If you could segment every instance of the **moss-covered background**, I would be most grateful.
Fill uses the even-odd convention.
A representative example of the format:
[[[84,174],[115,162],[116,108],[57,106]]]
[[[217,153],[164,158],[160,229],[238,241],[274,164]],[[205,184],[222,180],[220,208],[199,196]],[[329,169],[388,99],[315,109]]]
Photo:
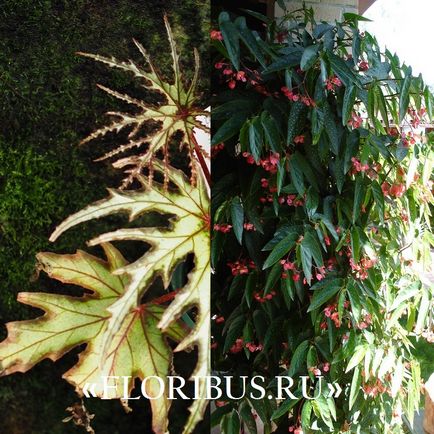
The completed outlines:
[[[92,159],[102,154],[101,146],[91,144],[80,148],[75,145],[101,122],[104,111],[116,108],[117,103],[96,88],[97,81],[125,91],[131,84],[131,77],[121,72],[112,71],[75,55],[75,51],[85,51],[125,58],[141,59],[131,41],[135,37],[148,49],[163,72],[170,73],[170,59],[162,17],[166,11],[174,28],[187,72],[192,67],[192,46],[200,49],[205,66],[202,71],[202,88],[206,90],[207,65],[208,3],[197,0],[1,0],[0,5],[0,325],[0,340],[6,336],[5,322],[38,316],[38,312],[16,303],[16,294],[20,291],[60,291],[59,286],[43,276],[35,280],[35,254],[40,251],[72,252],[85,246],[85,241],[105,222],[86,226],[65,235],[52,246],[47,239],[54,227],[66,217],[94,200],[105,197],[105,186],[117,185],[117,176],[105,163],[93,163]],[[72,387],[59,378],[76,360],[76,351],[55,364],[46,360],[25,375],[19,374],[0,379],[0,400],[1,432],[5,434],[39,434],[76,433],[82,430],[61,421],[67,415],[65,408],[77,401]],[[118,402],[87,400],[86,405],[96,415],[93,425],[97,434],[145,433],[150,431],[146,415],[147,403],[136,404],[133,414],[126,415]],[[181,410],[174,420],[173,425],[182,423],[184,414]]]

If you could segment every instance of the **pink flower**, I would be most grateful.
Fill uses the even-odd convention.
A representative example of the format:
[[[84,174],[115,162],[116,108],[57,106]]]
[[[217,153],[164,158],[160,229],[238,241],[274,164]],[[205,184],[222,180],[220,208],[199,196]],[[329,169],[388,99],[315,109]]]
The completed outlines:
[[[362,71],[367,71],[369,68],[369,64],[365,61],[361,61],[358,65],[359,69]]]
[[[215,30],[211,30],[210,35],[211,39],[213,40],[217,40],[222,41],[223,39],[223,37],[221,31]]]
[[[303,135],[299,135],[294,138],[294,143],[298,144],[299,143],[303,144],[305,140],[305,136]]]
[[[236,74],[236,79],[239,81],[246,82],[247,80],[245,75],[246,75],[244,71],[238,71]]]

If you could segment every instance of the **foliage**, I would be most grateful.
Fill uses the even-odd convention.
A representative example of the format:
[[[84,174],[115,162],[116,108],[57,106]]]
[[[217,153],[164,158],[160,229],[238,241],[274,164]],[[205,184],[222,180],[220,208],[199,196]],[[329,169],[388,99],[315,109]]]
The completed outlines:
[[[213,111],[213,184],[212,211],[213,225],[212,250],[214,315],[213,369],[236,375],[264,375],[268,391],[262,400],[222,398],[212,420],[227,434],[243,423],[251,433],[257,432],[251,414],[258,414],[266,431],[316,432],[402,432],[401,413],[411,420],[420,400],[420,367],[409,338],[433,339],[427,323],[432,303],[431,283],[420,274],[431,263],[430,249],[434,241],[430,226],[434,137],[419,127],[432,117],[433,97],[421,77],[413,77],[411,67],[401,64],[396,54],[381,51],[374,37],[358,30],[359,15],[345,14],[342,23],[315,22],[311,9],[288,14],[280,23],[255,14],[267,26],[263,36],[247,28],[244,16],[233,20],[226,12],[219,15],[219,29],[211,32],[215,50],[215,85],[218,90]],[[299,375],[309,375],[312,400],[277,399],[276,374],[294,377],[293,393],[300,390]],[[343,393],[336,398],[320,386],[319,376],[342,385]]]
[[[208,297],[203,297],[203,294],[199,294],[199,290],[206,290],[207,286],[202,285],[191,287],[191,285],[200,281],[199,276],[203,277],[204,273],[201,269],[202,264],[206,270],[207,263],[196,260],[195,269],[191,272],[190,276],[192,283],[187,285],[179,292],[170,306],[170,314],[162,318],[161,323],[165,330],[171,330],[173,326],[172,323],[176,320],[175,316],[179,316],[192,307],[196,307],[198,312],[196,317],[197,325],[185,339],[179,344],[178,349],[181,350],[196,344],[199,346],[199,356],[200,362],[205,362],[198,365],[198,372],[201,372],[202,366],[207,372],[209,363],[207,358],[209,358],[207,349],[209,340],[207,335],[203,337],[203,330],[207,331],[207,313],[210,309],[205,306],[209,301]],[[197,187],[189,185],[185,177],[181,172],[169,167],[166,159],[166,164],[162,165],[156,159],[153,164],[156,166],[155,171],[159,170],[164,176],[166,181],[164,186],[160,186],[156,180],[150,187],[138,171],[135,172],[136,178],[142,182],[143,189],[140,191],[130,192],[131,195],[140,193],[139,202],[134,211],[137,213],[143,213],[147,211],[159,211],[164,214],[169,208],[171,212],[173,209],[168,206],[163,210],[151,202],[146,204],[148,189],[154,190],[154,198],[157,193],[162,197],[167,199],[171,197],[180,198],[184,193],[200,200],[200,211],[206,213],[207,196],[202,196],[205,190],[203,189],[204,181],[201,174],[196,175],[195,183]],[[156,258],[155,263],[157,265],[159,261],[163,264],[160,269],[164,270],[165,278],[165,285],[168,286],[175,266],[181,261],[186,259],[187,254],[194,251],[197,253],[199,246],[206,247],[207,234],[202,231],[202,236],[198,233],[194,241],[196,245],[191,247],[190,251],[187,247],[185,250],[173,248],[172,253],[173,255],[170,261],[166,258]],[[202,418],[206,403],[202,400],[197,400],[192,407],[192,413],[186,429],[192,430],[197,423]],[[197,73],[189,94],[190,100],[181,101],[185,104],[184,108],[187,120],[190,111],[196,106],[190,103],[197,102],[195,90],[198,78]],[[159,409],[154,415],[155,422],[154,426],[157,431],[165,432],[167,425],[167,419],[164,412],[162,414]],[[161,80],[161,84],[164,85],[162,92],[166,96],[172,97],[172,94],[166,92],[167,89],[180,92],[182,84],[180,76],[177,76],[177,81],[173,85],[169,85]],[[109,351],[114,338],[119,335],[120,330],[112,331],[108,339],[104,338],[105,344],[105,350]],[[136,282],[135,294],[136,302],[140,305],[141,297],[146,287],[140,287],[138,282]],[[169,237],[179,234],[181,225],[175,225],[177,232],[172,232],[168,228],[164,233],[160,230],[159,235],[163,237]],[[4,353],[1,361],[4,369],[9,362],[13,365],[20,362],[16,360],[9,361]],[[158,276],[157,274],[149,273],[146,289],[152,281]],[[156,246],[143,256],[148,258],[155,254]],[[198,172],[195,160],[191,165],[191,172],[194,173]],[[174,66],[179,69],[177,54],[174,51]],[[205,158],[198,149],[194,150],[196,154],[195,158]],[[199,216],[206,229],[208,226],[208,218],[202,218]],[[192,129],[188,130],[189,134],[186,138],[191,142],[191,137],[193,133]],[[175,188],[172,185],[167,188],[169,180],[177,184]],[[146,103],[142,101],[141,106],[150,105],[147,98]],[[123,320],[128,321],[129,314],[124,314]],[[122,195],[128,195],[128,192],[118,192],[118,196]],[[164,404],[160,404],[160,409],[165,405],[168,409],[167,399]],[[143,229],[143,237],[146,232],[150,233],[150,229]],[[38,358],[43,358],[46,354],[42,351]],[[30,339],[30,334],[24,336],[24,339]],[[104,353],[97,357],[99,361],[104,355]],[[154,102],[154,111],[159,107]],[[200,257],[206,259],[206,255],[201,254]],[[172,351],[169,351],[169,359],[171,359]],[[172,47],[174,48],[174,42],[171,38]],[[62,352],[60,347],[56,350]],[[176,128],[171,132],[176,133]],[[179,105],[176,109],[182,109]],[[180,192],[180,186],[184,188]],[[130,293],[129,299],[133,298]],[[175,194],[178,189],[178,196]],[[192,122],[197,122],[194,118]],[[176,219],[172,217],[174,223]],[[73,317],[69,319],[73,322]],[[26,353],[26,358],[30,355]],[[39,320],[35,320],[37,324]],[[175,191],[172,192],[173,187]]]

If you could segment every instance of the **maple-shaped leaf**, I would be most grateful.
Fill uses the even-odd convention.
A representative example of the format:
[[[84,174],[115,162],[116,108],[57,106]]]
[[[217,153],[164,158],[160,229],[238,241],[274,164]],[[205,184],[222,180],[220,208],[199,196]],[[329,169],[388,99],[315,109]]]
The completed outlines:
[[[158,276],[161,278],[165,287],[169,286],[173,272],[177,265],[186,259],[189,254],[194,254],[194,266],[189,274],[187,284],[178,293],[161,318],[159,325],[163,330],[169,330],[174,321],[185,312],[193,307],[197,308],[196,323],[191,333],[179,343],[175,351],[181,351],[192,346],[198,346],[198,360],[193,376],[203,377],[209,375],[210,363],[209,345],[210,335],[210,249],[208,196],[204,180],[200,175],[196,185],[191,184],[183,172],[172,167],[166,168],[162,162],[155,160],[154,165],[156,170],[167,173],[174,188],[167,189],[157,182],[147,183],[145,178],[139,177],[144,186],[141,190],[117,190],[109,189],[109,197],[90,206],[66,219],[56,230],[50,238],[51,242],[66,230],[80,223],[116,213],[128,213],[131,221],[151,211],[170,216],[169,227],[165,228],[150,227],[122,229],[102,235],[90,241],[90,246],[111,241],[132,240],[147,243],[150,247],[145,254],[133,263],[120,267],[113,272],[119,276],[127,276],[129,281],[125,293],[107,309],[111,314],[105,333],[100,359],[104,360],[107,356],[115,338],[131,313],[137,308],[143,295]],[[189,433],[202,417],[207,404],[204,398],[206,393],[204,380],[200,384],[200,399],[195,400],[190,408],[191,413],[184,432]]]
[[[25,372],[42,360],[48,358],[55,361],[72,349],[82,344],[88,344],[80,354],[78,363],[62,376],[76,387],[79,394],[86,383],[94,383],[93,391],[99,396],[103,396],[103,375],[130,377],[126,389],[128,396],[134,385],[134,379],[157,376],[167,383],[167,379],[172,361],[172,351],[158,325],[166,307],[150,303],[140,306],[129,312],[118,332],[112,338],[103,367],[99,363],[99,357],[110,317],[107,309],[124,295],[129,279],[127,275],[114,275],[112,271],[128,265],[120,253],[111,244],[103,244],[108,261],[104,261],[87,253],[80,251],[72,255],[61,255],[50,253],[39,253],[38,257],[41,267],[49,276],[62,282],[78,285],[91,291],[80,297],[43,293],[19,293],[18,300],[23,303],[46,311],[44,315],[36,319],[7,323],[8,338],[0,343],[0,374],[6,375],[16,372]],[[160,384],[156,381],[146,381],[146,393],[151,399],[153,429],[155,433],[167,433],[168,415],[170,402],[164,394],[160,397]],[[172,322],[164,333],[177,343],[186,337],[187,332],[180,322]],[[121,398],[126,394],[122,384],[117,389],[108,388],[106,398]]]
[[[125,129],[129,129],[128,142],[105,154],[101,159],[108,158],[131,149],[147,145],[146,151],[140,154],[123,158],[113,163],[116,168],[129,167],[127,171],[131,175],[124,181],[124,186],[129,184],[134,177],[141,174],[143,167],[150,167],[150,176],[152,176],[152,161],[159,150],[163,152],[165,165],[169,165],[169,145],[176,132],[183,135],[181,147],[186,146],[191,160],[192,175],[195,180],[197,166],[195,159],[201,160],[201,167],[208,156],[205,150],[196,142],[194,129],[209,132],[209,128],[200,121],[200,116],[207,113],[196,105],[196,90],[199,68],[199,59],[197,51],[194,51],[196,63],[196,68],[194,77],[188,89],[184,87],[179,65],[179,57],[171,29],[166,16],[164,17],[173,61],[174,78],[173,83],[167,83],[155,67],[143,46],[134,40],[136,45],[148,64],[149,71],[146,71],[131,60],[124,62],[115,58],[80,52],[78,54],[91,58],[115,68],[121,69],[132,73],[141,80],[144,87],[163,96],[164,101],[160,104],[150,104],[126,94],[121,93],[101,85],[99,88],[116,98],[135,106],[138,111],[129,113],[113,111],[106,113],[114,118],[113,122],[96,130],[80,143],[85,143],[111,132],[119,132]],[[151,121],[160,123],[158,128],[154,128],[147,135],[142,135],[142,127]]]

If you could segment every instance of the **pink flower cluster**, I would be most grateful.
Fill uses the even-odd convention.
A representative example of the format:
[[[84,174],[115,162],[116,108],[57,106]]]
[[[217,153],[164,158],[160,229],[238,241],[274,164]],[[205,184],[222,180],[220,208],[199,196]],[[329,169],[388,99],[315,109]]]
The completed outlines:
[[[331,77],[327,78],[325,85],[327,90],[332,91],[333,91],[337,88],[342,86],[342,84],[341,80],[337,77],[333,75]]]
[[[214,224],[214,230],[218,232],[227,233],[228,233],[231,231],[232,227],[232,225],[228,224]]]
[[[401,137],[401,141],[403,146],[405,147],[409,147],[410,145],[414,145],[416,142],[415,136],[414,136],[413,132],[406,132],[408,133],[402,132]]]
[[[299,135],[294,138],[294,143],[297,144],[303,144],[305,140],[305,136],[303,135]]]
[[[355,272],[356,278],[363,280],[367,279],[368,275],[368,270],[374,266],[376,262],[376,260],[374,259],[370,259],[366,257],[362,258],[358,264],[354,261],[353,257],[349,259],[350,266],[353,272]]]
[[[232,263],[233,262],[228,262],[227,265],[231,268],[231,272],[233,276],[235,276],[250,273],[248,272],[257,268],[252,260],[247,261],[245,260],[240,260]]]
[[[351,159],[352,163],[352,167],[350,171],[351,176],[357,174],[355,173],[363,172],[361,173],[367,172],[368,177],[372,179],[377,179],[378,177],[378,173],[382,168],[381,164],[379,163],[375,163],[371,166],[368,164],[362,164],[357,158],[353,157]]]
[[[225,147],[225,144],[223,143],[221,143],[211,147],[211,157],[212,159],[216,157]]]
[[[263,347],[263,345],[261,344],[256,345],[256,344],[252,342],[249,342],[245,344],[245,347],[251,352],[262,351]]]
[[[212,30],[211,29],[210,36],[212,40],[217,40],[222,41],[223,39],[223,37],[221,31],[215,30],[216,29]]]
[[[276,293],[274,290],[267,294],[263,297],[257,292],[256,291],[253,295],[255,300],[260,303],[264,303],[267,301],[273,300],[272,299],[275,295],[276,297]]]
[[[383,193],[385,197],[393,197],[397,198],[402,197],[406,190],[406,188],[404,184],[400,183],[397,182],[392,185],[391,185],[386,181],[382,183],[381,188]]]
[[[330,368],[330,363],[326,362],[326,363],[319,365],[319,367],[316,366],[312,367],[309,368],[309,372],[311,372],[316,376],[321,376],[323,371],[325,373],[329,372]]]
[[[372,323],[372,316],[369,314],[365,314],[364,317],[363,321],[357,324],[357,328],[361,330],[363,330],[369,327]]]
[[[358,128],[362,125],[363,120],[360,115],[353,111],[349,120],[348,121],[348,125],[349,125],[353,128],[357,129]]]
[[[337,303],[333,303],[328,305],[324,308],[324,315],[332,321],[333,321],[336,328],[340,328],[341,326],[341,322],[339,318],[339,314],[337,308]],[[328,327],[328,325],[326,321],[324,321],[320,323],[320,328],[325,331]],[[350,303],[347,299],[344,303],[344,309],[348,309],[350,305]]]
[[[285,86],[281,88],[282,93],[290,100],[294,102],[296,102],[300,100],[303,104],[309,107],[310,106],[315,107],[316,105],[312,98],[309,96],[299,95],[301,94],[296,93],[291,89],[287,88]]]
[[[277,171],[277,166],[279,162],[280,154],[278,153],[272,153],[267,157],[262,159],[261,158],[257,164],[255,160],[252,155],[248,152],[243,152],[243,157],[246,158],[246,162],[249,164],[255,164],[259,165],[265,170],[271,173],[271,174],[275,174]]]
[[[297,426],[293,425],[288,428],[288,430],[289,432],[295,434],[304,434],[304,432],[301,427],[302,426]]]
[[[235,354],[236,354],[242,351],[244,347],[248,349],[251,352],[261,351],[263,349],[263,345],[261,344],[256,345],[256,344],[252,342],[248,342],[244,344],[243,338],[238,338],[232,346],[229,351],[230,353]]]
[[[369,69],[369,65],[368,62],[364,61],[360,61],[358,65],[360,71],[367,71]]]

